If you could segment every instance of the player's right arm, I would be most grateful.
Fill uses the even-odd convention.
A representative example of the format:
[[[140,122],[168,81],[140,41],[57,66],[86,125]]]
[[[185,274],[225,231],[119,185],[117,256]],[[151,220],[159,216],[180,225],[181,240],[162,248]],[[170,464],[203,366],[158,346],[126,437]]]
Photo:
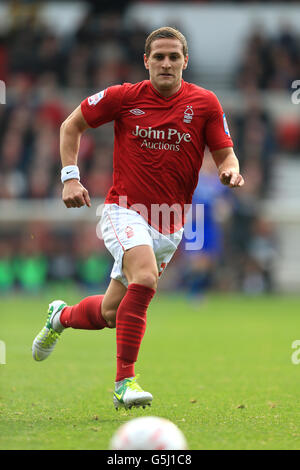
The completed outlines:
[[[61,125],[60,140],[60,151],[63,168],[72,165],[77,165],[77,161],[81,137],[84,131],[88,128],[96,128],[119,117],[122,98],[126,87],[123,85],[114,85],[87,98],[77,107]],[[84,205],[91,206],[90,199],[88,192],[76,178],[70,179],[65,178],[65,174],[70,170],[67,167],[63,173],[63,180],[65,180],[62,197],[64,202],[67,207],[80,207]],[[75,169],[74,176],[77,177],[77,169]]]
[[[77,165],[78,155],[81,137],[83,133],[89,126],[83,116],[80,104],[67,118],[62,124],[60,130],[60,153],[63,168],[70,165]],[[81,184],[79,180],[73,178],[66,181],[65,180],[62,195],[62,199],[67,208],[76,207],[80,207],[86,204],[89,208],[91,205],[90,198],[87,189]]]

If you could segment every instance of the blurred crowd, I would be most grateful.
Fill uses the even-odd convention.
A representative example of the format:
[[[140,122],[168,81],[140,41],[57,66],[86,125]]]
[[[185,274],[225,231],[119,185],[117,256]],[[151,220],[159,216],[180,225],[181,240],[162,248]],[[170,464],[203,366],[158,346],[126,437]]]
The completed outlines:
[[[278,31],[274,34],[267,34],[264,30],[263,25],[259,25],[255,27],[253,32],[248,40],[239,65],[235,83],[237,87],[242,89],[277,90],[285,90],[290,91],[292,82],[300,75],[300,39],[299,34],[296,34],[289,23],[282,21]]]
[[[15,11],[11,29],[0,37],[0,78],[7,84],[7,104],[0,107],[0,199],[34,199],[60,197],[62,188],[60,181],[59,132],[60,124],[76,105],[87,96],[110,85],[126,82],[135,82],[148,78],[142,60],[145,38],[149,31],[137,25],[134,30],[127,30],[123,20],[123,11],[90,11],[72,35],[58,36],[41,22],[34,8],[30,15],[20,18]],[[253,32],[246,45],[245,53],[233,77],[233,86],[239,88],[246,96],[246,109],[240,112],[230,109],[226,110],[230,130],[241,165],[241,171],[247,183],[243,189],[235,191],[228,200],[220,193],[215,200],[211,200],[213,228],[223,231],[217,245],[194,256],[190,271],[184,278],[188,284],[187,289],[192,293],[215,287],[226,290],[233,289],[256,293],[273,290],[272,265],[276,244],[273,228],[258,215],[259,201],[269,192],[273,162],[277,152],[296,152],[300,150],[300,133],[298,128],[280,131],[258,98],[257,92],[261,90],[288,89],[294,79],[300,76],[299,38],[284,24],[276,36],[267,36],[261,29]],[[5,290],[17,286],[34,289],[52,279],[75,279],[88,285],[106,281],[111,261],[94,232],[88,231],[83,235],[81,229],[53,232],[45,225],[38,230],[32,227],[17,233],[4,226],[0,231],[0,289]],[[86,132],[82,138],[79,157],[82,184],[86,186],[92,197],[104,198],[112,182],[113,125],[109,124],[102,128]],[[197,82],[191,62],[185,80]],[[211,171],[204,168],[198,187],[211,183],[204,178]],[[177,261],[185,266],[185,253],[182,248]],[[175,277],[172,288],[183,285],[183,280]],[[83,252],[90,245],[89,252]]]
[[[43,24],[35,14],[24,22],[15,21],[15,26],[0,39],[0,75],[7,87],[7,105],[0,108],[0,198],[40,198],[58,196],[62,192],[58,176],[60,172],[59,143],[59,128],[66,116],[87,96],[108,86],[126,81],[133,82],[146,79],[142,58],[146,32],[137,28],[133,31],[128,31],[124,28],[120,12],[109,12],[96,15],[92,13],[87,15],[74,33],[66,37],[58,37]],[[111,125],[95,133],[87,133],[83,136],[80,152],[80,163],[82,179],[92,194],[97,197],[104,197],[111,184],[112,160],[112,138]],[[64,90],[72,91],[72,100],[63,99]]]
[[[100,287],[103,291],[107,286],[112,265],[112,257],[104,247],[103,241],[98,239],[95,235],[95,226],[88,224],[84,227],[80,226],[73,228],[63,226],[57,227],[51,227],[46,223],[29,223],[19,231],[12,229],[0,238],[0,294],[9,293],[13,291],[20,291],[32,294],[37,293],[50,284],[59,286],[60,290],[75,281],[86,290],[97,291]]]

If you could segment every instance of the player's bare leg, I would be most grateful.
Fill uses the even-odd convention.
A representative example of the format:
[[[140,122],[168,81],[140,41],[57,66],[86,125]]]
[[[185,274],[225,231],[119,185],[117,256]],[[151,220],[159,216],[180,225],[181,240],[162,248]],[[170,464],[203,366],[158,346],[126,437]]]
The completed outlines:
[[[119,280],[111,279],[110,283],[105,293],[102,303],[101,307],[102,311],[102,315],[110,328],[114,328],[116,325],[116,315],[119,305],[127,291],[127,289]]]
[[[117,353],[117,370],[115,386],[115,392],[113,398],[114,404],[116,408],[123,407],[127,408],[150,405],[153,397],[150,393],[145,391],[137,384],[135,375],[134,366],[137,359],[141,343],[146,327],[146,315],[147,309],[157,287],[158,273],[156,259],[152,247],[145,245],[141,245],[132,248],[125,252],[123,258],[123,271],[128,281],[129,286],[126,294],[120,304],[117,313],[116,321]]]
[[[156,290],[157,286],[158,276],[158,272],[156,260],[153,248],[147,245],[141,245],[132,248],[128,250],[124,253],[123,260],[123,271],[127,279],[128,284],[135,283],[140,284],[153,289]]]

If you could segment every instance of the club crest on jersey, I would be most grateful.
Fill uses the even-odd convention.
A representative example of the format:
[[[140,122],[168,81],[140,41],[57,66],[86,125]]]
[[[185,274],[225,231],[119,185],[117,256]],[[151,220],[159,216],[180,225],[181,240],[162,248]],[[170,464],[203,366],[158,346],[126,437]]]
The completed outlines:
[[[134,114],[135,116],[139,116],[145,114],[145,112],[140,109],[136,108],[131,110],[130,109],[130,113]]]
[[[183,122],[188,123],[190,123],[192,120],[194,113],[192,107],[193,106],[188,105],[185,110],[184,113],[184,115]]]
[[[228,137],[229,136],[230,138],[230,134],[226,118],[225,113],[223,113],[223,120],[224,130]]]
[[[88,98],[88,103],[90,106],[94,106],[104,97],[105,91],[106,90],[103,90],[89,97]]]

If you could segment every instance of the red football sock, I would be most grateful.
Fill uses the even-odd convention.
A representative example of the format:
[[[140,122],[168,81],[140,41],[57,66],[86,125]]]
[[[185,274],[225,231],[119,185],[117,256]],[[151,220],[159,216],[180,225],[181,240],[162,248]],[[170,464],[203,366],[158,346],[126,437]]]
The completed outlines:
[[[117,310],[116,325],[117,355],[117,365],[116,382],[135,375],[134,368],[134,364],[137,359],[142,339],[144,335],[146,327],[146,315],[149,304],[155,293],[155,290],[139,284],[130,284],[126,294],[122,300]]]
[[[96,295],[85,298],[77,304],[73,306],[68,306],[64,308],[61,314],[60,319],[61,324],[66,328],[71,327],[75,329],[98,330],[102,329],[108,326],[106,322],[101,313],[101,305],[104,295]]]

